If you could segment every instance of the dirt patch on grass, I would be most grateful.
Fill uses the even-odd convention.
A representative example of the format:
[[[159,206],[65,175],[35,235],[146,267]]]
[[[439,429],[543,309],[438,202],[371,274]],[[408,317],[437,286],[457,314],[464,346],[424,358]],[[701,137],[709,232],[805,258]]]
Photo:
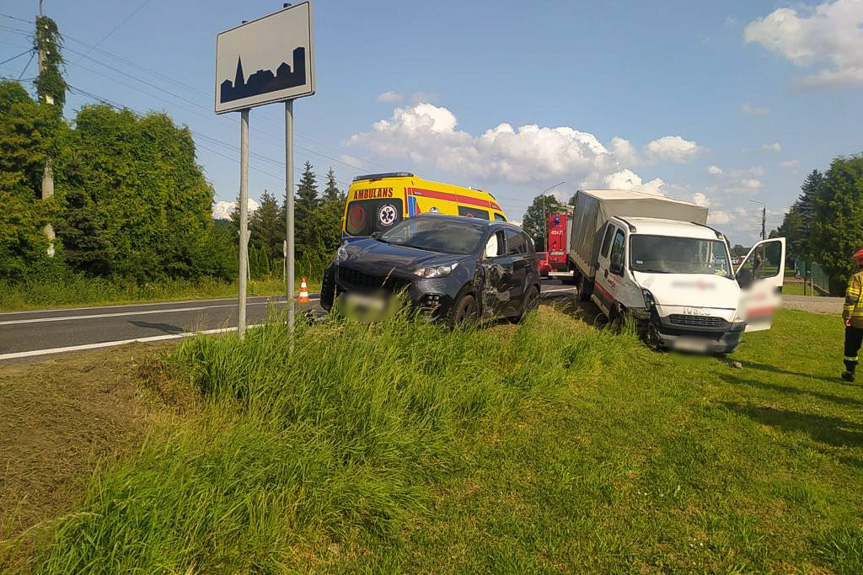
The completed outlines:
[[[94,469],[99,463],[136,450],[144,438],[148,422],[156,412],[161,411],[164,398],[147,382],[160,353],[176,344],[145,345],[141,344],[83,353],[63,355],[38,363],[0,364],[0,542],[14,538],[25,531],[49,524],[50,520],[73,508],[81,500]]]

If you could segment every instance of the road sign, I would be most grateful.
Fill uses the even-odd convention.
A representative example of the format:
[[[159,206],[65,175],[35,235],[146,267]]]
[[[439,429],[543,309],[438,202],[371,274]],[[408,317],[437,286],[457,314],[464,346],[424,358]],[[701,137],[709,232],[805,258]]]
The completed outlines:
[[[215,112],[220,114],[311,95],[315,93],[315,77],[311,3],[303,2],[220,33],[217,37]]]

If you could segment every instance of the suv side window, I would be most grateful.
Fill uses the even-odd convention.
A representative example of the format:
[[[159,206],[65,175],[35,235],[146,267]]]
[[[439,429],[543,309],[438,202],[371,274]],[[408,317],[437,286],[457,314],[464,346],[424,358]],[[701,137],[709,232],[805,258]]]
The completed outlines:
[[[500,256],[504,254],[504,235],[502,231],[496,231],[488,239],[484,252],[484,256],[488,259]]]
[[[532,240],[526,233],[520,231],[520,234],[523,238],[527,247],[527,253],[535,254],[535,247]]]
[[[527,253],[527,244],[523,235],[517,231],[508,229],[505,230],[507,251],[505,252],[509,255],[519,255]]]
[[[611,240],[615,228],[616,227],[610,224],[607,224],[607,228],[604,237],[601,248],[601,253],[602,257],[606,258],[608,257]]]
[[[624,264],[624,249],[625,239],[624,232],[618,228],[612,244],[610,262],[612,264]]]

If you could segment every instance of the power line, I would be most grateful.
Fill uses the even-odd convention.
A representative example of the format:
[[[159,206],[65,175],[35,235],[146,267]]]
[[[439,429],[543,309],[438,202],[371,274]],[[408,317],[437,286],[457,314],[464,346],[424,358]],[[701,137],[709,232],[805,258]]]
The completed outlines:
[[[144,2],[128,16],[122,21],[113,28],[95,44],[91,47],[90,52],[97,47],[106,40],[112,35],[121,27],[134,17],[138,13],[147,5],[153,0],[144,0]]]
[[[209,108],[197,102],[178,95],[166,89],[143,80],[89,56],[94,49],[98,52],[134,68],[162,79],[199,95],[206,95],[196,88],[175,80],[165,75],[134,63],[126,59],[70,36],[65,37],[88,48],[86,52],[80,52],[67,47],[67,50],[86,58],[113,71],[152,87],[209,112]],[[295,145],[296,148],[332,161],[354,170],[358,169],[365,170],[370,168],[348,163],[318,151],[299,145]],[[332,149],[341,151],[337,147],[331,146],[306,134],[299,130],[295,130],[303,138]],[[375,169],[384,170],[388,169],[367,159],[351,154],[353,158],[371,166]],[[279,128],[275,122],[264,120],[264,123]]]
[[[0,64],[1,65],[5,64],[14,60],[29,53],[31,54],[31,58],[34,51],[33,47],[29,49],[3,61]]]
[[[30,20],[24,19],[3,13],[0,13],[0,16],[10,19],[22,22],[24,23],[33,24],[36,22],[32,20]]]
[[[32,62],[36,52],[34,49],[33,51],[31,51],[30,57],[27,62],[27,63],[19,76],[17,81],[21,82],[21,79],[24,75]]]

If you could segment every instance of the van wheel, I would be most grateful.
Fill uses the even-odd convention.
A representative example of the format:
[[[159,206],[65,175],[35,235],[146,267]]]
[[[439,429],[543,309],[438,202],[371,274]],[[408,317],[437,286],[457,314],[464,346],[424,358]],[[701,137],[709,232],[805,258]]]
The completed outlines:
[[[450,324],[454,327],[463,325],[476,323],[478,318],[478,308],[476,298],[471,294],[464,294],[455,302],[451,316]]]
[[[579,274],[577,282],[577,297],[579,301],[585,302],[590,301],[590,283],[584,274]]]
[[[540,298],[539,289],[535,286],[531,286],[528,291],[525,297],[521,313],[510,320],[514,323],[518,323],[529,313],[539,307]]]

